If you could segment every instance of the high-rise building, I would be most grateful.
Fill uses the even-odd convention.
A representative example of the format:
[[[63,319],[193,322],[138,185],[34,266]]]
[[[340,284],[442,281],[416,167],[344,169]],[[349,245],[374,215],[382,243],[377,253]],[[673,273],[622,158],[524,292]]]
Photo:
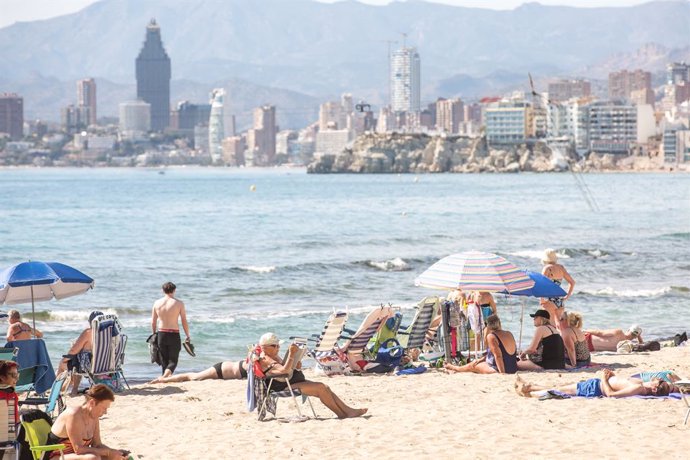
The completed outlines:
[[[151,104],[140,100],[124,102],[119,104],[119,129],[122,136],[126,138],[135,139],[142,139],[145,133],[151,130]]]
[[[588,117],[589,123],[589,134],[590,150],[599,153],[628,154],[632,146],[637,140],[637,128],[638,110],[634,105],[616,101],[602,101],[590,104]]]
[[[171,111],[171,128],[189,136],[193,136],[194,127],[198,125],[208,125],[211,112],[211,104],[194,104],[188,101],[182,101],[178,103],[176,108]]]
[[[93,78],[77,80],[77,107],[88,107],[88,114],[87,125],[93,125],[97,124],[97,99],[96,84]]]
[[[146,37],[142,48],[136,60],[137,97],[151,105],[151,129],[155,131],[162,131],[170,125],[170,94],[171,62],[163,46],[159,26],[153,18],[146,28]]]
[[[23,110],[23,98],[14,93],[4,93],[0,95],[0,133],[4,133],[8,134],[11,140],[15,141],[20,140],[23,136],[23,125],[24,121]]]
[[[404,47],[393,52],[391,56],[390,69],[391,69],[390,82],[391,99],[390,104],[393,112],[419,112],[421,103],[421,82],[420,57],[416,49],[412,47]]]
[[[548,84],[548,96],[551,101],[566,101],[572,98],[578,98],[589,97],[591,94],[591,85],[589,81],[580,79],[568,80],[563,79]]]
[[[451,134],[456,134],[460,132],[460,127],[464,119],[464,105],[461,99],[441,99],[436,102],[436,126],[437,130]]]
[[[609,86],[608,91],[610,100],[630,100],[631,94],[634,91],[647,89],[652,92],[651,79],[651,73],[639,69],[634,71],[622,70],[618,72],[613,72],[609,74]]]
[[[275,120],[275,106],[265,105],[254,110],[254,127],[247,132],[247,145],[248,157],[251,157],[253,166],[266,166],[274,164],[276,152],[276,140],[277,128]]]
[[[321,104],[319,110],[319,129],[323,131],[329,129],[346,129],[346,117],[341,103],[337,102],[326,102]]]
[[[486,136],[488,144],[517,144],[523,142],[532,135],[533,126],[532,113],[532,109],[528,103],[517,101],[502,101],[494,104],[485,110]]]
[[[686,64],[685,62],[676,62],[667,64],[667,83],[672,85],[676,85],[680,84],[684,82],[690,84],[690,64]]]
[[[90,123],[90,107],[86,106],[79,106],[69,105],[61,110],[61,125],[63,130],[71,134],[85,130]]]
[[[224,99],[225,91],[222,89],[214,89],[211,94],[211,111],[209,121],[209,152],[213,163],[219,162],[223,156],[223,141],[225,137],[224,120]]]

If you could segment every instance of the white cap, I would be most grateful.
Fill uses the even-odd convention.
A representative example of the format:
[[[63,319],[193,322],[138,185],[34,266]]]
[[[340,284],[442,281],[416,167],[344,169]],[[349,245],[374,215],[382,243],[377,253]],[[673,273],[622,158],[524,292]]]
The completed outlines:
[[[277,336],[273,333],[268,332],[262,335],[259,341],[259,345],[277,345],[279,344],[279,340]]]
[[[628,333],[634,335],[634,336],[638,336],[642,333],[642,329],[639,325],[635,324],[634,324],[628,329]]]

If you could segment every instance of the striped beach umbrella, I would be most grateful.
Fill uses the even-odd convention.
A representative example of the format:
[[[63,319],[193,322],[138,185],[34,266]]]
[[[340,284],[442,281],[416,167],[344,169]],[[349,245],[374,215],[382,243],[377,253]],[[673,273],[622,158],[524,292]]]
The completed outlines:
[[[420,286],[439,289],[460,289],[464,291],[471,291],[506,292],[511,293],[532,288],[535,284],[525,271],[520,269],[504,258],[495,254],[482,252],[464,252],[445,257],[434,264],[415,279],[415,285]]]

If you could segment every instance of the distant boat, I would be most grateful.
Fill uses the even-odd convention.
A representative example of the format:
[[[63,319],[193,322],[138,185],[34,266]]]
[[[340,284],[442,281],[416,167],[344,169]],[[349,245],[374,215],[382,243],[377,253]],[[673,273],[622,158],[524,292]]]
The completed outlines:
[[[163,170],[159,170],[158,173],[160,175],[164,175],[165,173],[165,171]]]

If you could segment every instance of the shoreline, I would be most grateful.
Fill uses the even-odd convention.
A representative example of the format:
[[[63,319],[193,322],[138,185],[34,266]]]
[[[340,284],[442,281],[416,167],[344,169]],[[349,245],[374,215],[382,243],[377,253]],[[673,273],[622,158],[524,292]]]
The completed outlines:
[[[139,385],[116,395],[116,400],[101,424],[102,439],[109,446],[130,449],[138,459],[160,459],[167,452],[175,452],[178,458],[227,458],[227,453],[237,451],[240,458],[286,455],[307,458],[340,458],[344,455],[390,458],[570,458],[574,457],[627,458],[641,455],[684,459],[690,425],[681,425],[687,408],[682,401],[673,399],[603,398],[592,400],[581,398],[542,401],[518,396],[514,390],[515,375],[448,374],[430,370],[420,375],[398,376],[384,375],[317,377],[307,370],[307,378],[328,384],[342,400],[354,407],[368,407],[369,413],[362,418],[338,420],[315,398],[311,398],[319,420],[308,420],[301,423],[258,422],[256,412],[248,413],[245,401],[246,381],[218,380],[161,385]],[[619,375],[628,376],[642,370],[671,368],[684,378],[690,376],[690,346],[664,348],[657,352],[622,355],[594,355],[593,360],[616,370]],[[557,385],[594,377],[598,369],[586,369],[576,372],[552,371],[519,373],[522,380]],[[286,418],[297,414],[288,397],[278,402],[278,417]],[[69,405],[81,403],[82,397],[68,399]]]

